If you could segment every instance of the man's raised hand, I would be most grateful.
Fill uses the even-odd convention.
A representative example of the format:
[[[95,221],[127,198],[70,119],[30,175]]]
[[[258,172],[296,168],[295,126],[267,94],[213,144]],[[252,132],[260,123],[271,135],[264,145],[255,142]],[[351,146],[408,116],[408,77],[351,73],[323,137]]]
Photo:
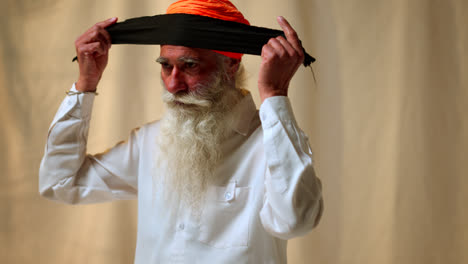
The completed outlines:
[[[295,30],[290,25],[286,19],[282,17],[278,17],[278,22],[285,34],[286,39],[281,36],[270,39],[268,43],[263,46],[261,55],[262,61],[259,73],[259,78],[258,83],[259,91],[262,102],[268,97],[277,96],[287,96],[289,83],[292,78],[304,59],[304,52],[300,41]]]
[[[111,38],[109,34],[105,29],[107,27],[117,22],[117,18],[112,18],[96,24],[75,40],[75,46],[78,59],[79,69],[79,78],[76,84],[76,88],[78,91],[87,92],[95,91],[98,83],[101,78],[108,61],[108,53],[111,46]]]

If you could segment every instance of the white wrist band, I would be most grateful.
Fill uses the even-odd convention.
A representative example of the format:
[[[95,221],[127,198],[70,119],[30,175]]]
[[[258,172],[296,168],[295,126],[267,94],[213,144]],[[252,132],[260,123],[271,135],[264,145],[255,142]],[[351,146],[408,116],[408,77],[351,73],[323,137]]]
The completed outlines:
[[[93,94],[98,95],[98,93],[94,91],[95,92],[89,92],[73,91],[67,91],[66,94],[70,96],[72,95],[81,94]]]

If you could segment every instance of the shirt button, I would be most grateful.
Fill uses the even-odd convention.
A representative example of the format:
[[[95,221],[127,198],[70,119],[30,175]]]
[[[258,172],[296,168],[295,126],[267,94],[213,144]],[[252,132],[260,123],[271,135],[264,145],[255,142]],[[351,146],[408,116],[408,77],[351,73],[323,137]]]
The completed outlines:
[[[184,230],[184,226],[185,227],[183,223],[181,223],[180,225],[179,223],[179,228],[180,230]]]
[[[225,194],[225,198],[226,200],[230,200],[232,197],[232,196],[231,192],[226,192]]]

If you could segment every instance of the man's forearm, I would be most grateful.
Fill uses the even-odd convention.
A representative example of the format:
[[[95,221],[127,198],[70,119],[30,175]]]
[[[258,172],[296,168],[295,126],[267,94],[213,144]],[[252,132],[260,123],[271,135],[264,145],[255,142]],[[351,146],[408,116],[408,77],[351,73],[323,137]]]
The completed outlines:
[[[54,199],[60,199],[60,197],[55,197],[52,191],[52,187],[60,182],[72,177],[77,173],[83,162],[86,157],[86,144],[92,106],[94,99],[94,94],[72,94],[78,90],[73,86],[70,95],[65,98],[54,118],[49,130],[45,152],[41,164],[39,176],[40,176],[39,187],[40,193],[49,198]]]
[[[262,121],[262,127],[264,131],[264,144],[268,170],[265,177],[265,203],[260,214],[264,226],[270,233],[283,239],[289,239],[299,235],[303,235],[317,225],[323,209],[323,205],[320,180],[316,177],[312,161],[312,154],[307,137],[300,129],[295,121],[289,101],[286,97],[274,97],[267,100],[261,108],[260,114]]]

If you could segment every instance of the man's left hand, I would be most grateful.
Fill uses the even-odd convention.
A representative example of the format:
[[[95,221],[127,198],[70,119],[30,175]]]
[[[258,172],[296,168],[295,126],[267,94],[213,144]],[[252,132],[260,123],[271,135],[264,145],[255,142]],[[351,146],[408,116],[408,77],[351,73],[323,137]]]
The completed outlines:
[[[276,19],[285,33],[286,39],[281,36],[270,39],[268,43],[263,46],[261,55],[262,59],[259,75],[258,86],[262,103],[267,98],[274,96],[287,96],[289,83],[292,78],[304,59],[304,54],[302,46],[296,32],[284,17],[281,16]]]

